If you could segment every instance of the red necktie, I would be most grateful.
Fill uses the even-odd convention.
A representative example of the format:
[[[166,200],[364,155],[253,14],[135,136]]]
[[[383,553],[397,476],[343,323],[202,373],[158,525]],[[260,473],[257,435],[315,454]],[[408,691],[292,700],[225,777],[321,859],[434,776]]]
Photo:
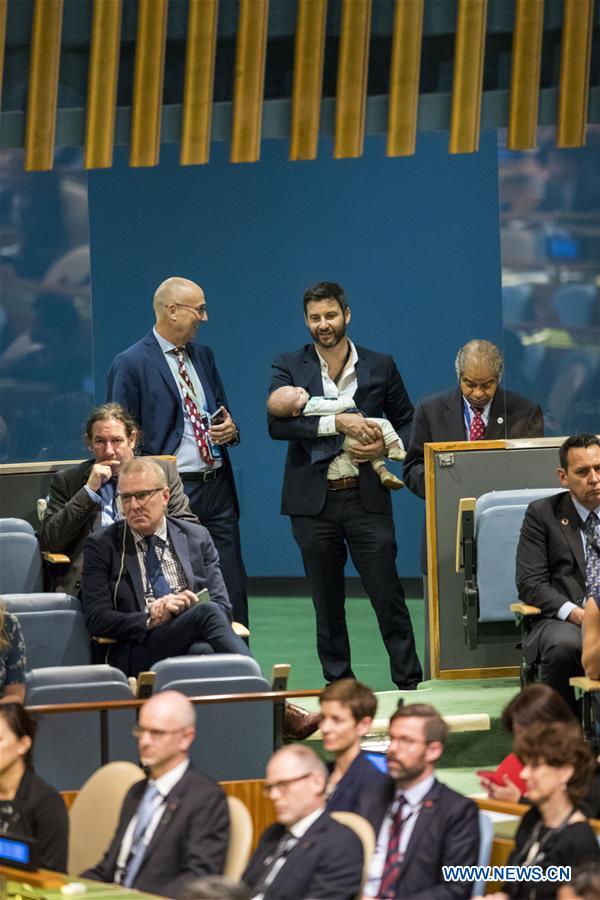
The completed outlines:
[[[470,441],[474,441],[483,440],[485,428],[481,410],[470,407],[473,414],[470,425]]]
[[[402,813],[406,798],[401,794],[397,799],[398,805],[391,823],[387,853],[382,876],[378,893],[378,898],[394,898],[404,855],[400,851],[399,847],[402,830],[405,823],[411,816],[411,811],[403,820]]]
[[[211,451],[207,435],[208,427],[201,412],[198,408],[194,399],[194,388],[186,368],[184,354],[184,348],[178,346],[175,351],[179,367],[179,373],[187,389],[183,393],[185,407],[189,416],[202,460],[208,465],[214,465],[214,458]]]

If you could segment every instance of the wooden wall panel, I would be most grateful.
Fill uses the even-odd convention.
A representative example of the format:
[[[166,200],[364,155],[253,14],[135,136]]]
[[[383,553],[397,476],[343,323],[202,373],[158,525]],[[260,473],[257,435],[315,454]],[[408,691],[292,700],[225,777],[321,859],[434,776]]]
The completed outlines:
[[[131,125],[130,167],[157,166],[159,158],[162,103],[168,0],[138,0],[137,11],[138,12]]]
[[[53,165],[58,89],[63,4],[62,0],[35,0],[33,18],[25,135],[25,160],[24,167],[26,171],[43,170],[50,170]]]
[[[389,157],[414,155],[416,142],[422,36],[424,0],[396,0],[394,19],[390,78],[387,144],[386,152]]]
[[[181,165],[204,164],[209,161],[212,108],[217,36],[218,0],[190,0],[187,36],[182,123],[182,132],[180,161]]]
[[[232,133],[230,161],[234,163],[253,162],[260,158],[260,147],[264,78],[266,58],[268,14],[268,0],[240,0],[235,70]]]
[[[326,26],[327,0],[298,0],[295,41],[289,160],[308,160],[317,158],[320,118]]]
[[[480,123],[482,95],[487,0],[459,0],[455,46],[449,150],[451,154],[476,152],[479,147]]]
[[[593,22],[593,0],[564,0],[563,25],[562,33],[557,138],[557,147],[575,147],[584,145],[585,141],[591,56],[591,46]]]
[[[536,145],[536,134],[538,114],[544,4],[543,0],[516,0],[514,34],[513,34],[509,121],[507,145],[510,149],[534,149]]]
[[[334,158],[353,158],[362,156],[364,142],[371,12],[371,0],[343,0],[340,44],[338,65],[335,125]]]
[[[87,99],[85,143],[85,169],[112,167],[119,61],[122,0],[94,0]]]

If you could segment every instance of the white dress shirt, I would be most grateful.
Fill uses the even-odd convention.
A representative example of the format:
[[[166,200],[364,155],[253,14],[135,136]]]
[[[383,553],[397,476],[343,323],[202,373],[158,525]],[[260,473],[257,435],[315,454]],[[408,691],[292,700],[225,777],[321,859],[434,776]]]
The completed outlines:
[[[591,511],[600,517],[600,505],[593,510],[588,510],[570,493],[571,499],[584,526]],[[558,619],[566,620],[572,611],[577,608],[577,605],[570,601],[565,601],[561,606],[556,614]],[[584,557],[587,561],[587,545],[586,536],[582,527],[580,531],[581,538],[583,545]],[[583,604],[585,607],[585,602],[586,598],[584,598]],[[600,535],[597,534],[598,539],[600,540]],[[598,532],[598,525],[595,530]]]

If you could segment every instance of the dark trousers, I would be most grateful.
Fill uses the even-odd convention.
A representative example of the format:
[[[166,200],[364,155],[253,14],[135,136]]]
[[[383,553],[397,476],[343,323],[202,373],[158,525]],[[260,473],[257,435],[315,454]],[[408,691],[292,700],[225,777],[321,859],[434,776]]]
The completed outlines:
[[[415,687],[422,678],[421,668],[416,654],[413,629],[395,563],[397,550],[392,515],[367,512],[361,504],[358,488],[344,491],[328,492],[324,508],[318,516],[292,516],[292,531],[302,553],[305,571],[310,584],[316,614],[317,648],[325,679],[329,682],[348,677],[354,677],[351,666],[351,654],[345,615],[345,589],[344,570],[348,549],[377,617],[379,628],[389,656],[391,676],[398,688]]]
[[[525,642],[525,655],[528,662],[539,662],[539,680],[555,689],[578,715],[578,707],[574,691],[569,685],[569,678],[584,674],[581,662],[582,646],[582,628],[571,622],[554,619],[547,619],[534,624],[530,635]]]
[[[137,675],[162,659],[187,654],[191,645],[197,642],[207,642],[216,653],[233,653],[249,656],[250,652],[244,641],[234,633],[224,611],[215,603],[207,601],[195,605],[168,622],[149,631],[142,645],[131,645],[127,648],[117,645],[114,649],[110,648],[108,662],[121,668],[129,675]],[[122,665],[119,652],[128,649],[129,664]]]
[[[182,481],[193,512],[210,533],[219,555],[221,570],[233,609],[234,620],[248,626],[248,608],[246,574],[241,551],[241,543],[237,515],[230,485],[225,471],[222,467],[214,479],[206,482],[195,479],[193,475],[182,473]]]

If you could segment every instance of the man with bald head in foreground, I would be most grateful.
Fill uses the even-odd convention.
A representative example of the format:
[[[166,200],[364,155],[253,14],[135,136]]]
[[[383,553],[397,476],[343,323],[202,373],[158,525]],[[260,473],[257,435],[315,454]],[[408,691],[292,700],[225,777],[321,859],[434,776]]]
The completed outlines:
[[[148,774],[147,778],[135,783],[125,797],[115,834],[103,858],[94,868],[82,873],[83,877],[108,883],[112,882],[144,892],[170,897],[178,897],[186,883],[194,878],[223,872],[229,833],[229,819],[225,794],[217,784],[191,766],[187,752],[195,737],[195,709],[187,698],[174,690],[155,694],[141,707],[138,725],[133,729],[138,741],[140,759]]]
[[[143,436],[142,453],[150,455],[174,455],[192,511],[209,531],[217,549],[235,620],[248,625],[246,575],[242,557],[238,523],[239,507],[228,447],[239,444],[239,431],[229,412],[228,400],[211,349],[195,342],[198,326],[209,319],[203,289],[186,278],[170,277],[157,288],[153,302],[156,324],[142,339],[114,358],[107,380],[107,400],[120,402],[139,423]]]
[[[354,832],[331,817],[325,810],[325,795],[328,773],[324,763],[308,746],[292,744],[274,753],[268,765],[263,792],[273,801],[277,822],[265,831],[241,880],[252,889],[252,900],[352,900],[358,895],[362,879],[363,859],[362,843]]]

